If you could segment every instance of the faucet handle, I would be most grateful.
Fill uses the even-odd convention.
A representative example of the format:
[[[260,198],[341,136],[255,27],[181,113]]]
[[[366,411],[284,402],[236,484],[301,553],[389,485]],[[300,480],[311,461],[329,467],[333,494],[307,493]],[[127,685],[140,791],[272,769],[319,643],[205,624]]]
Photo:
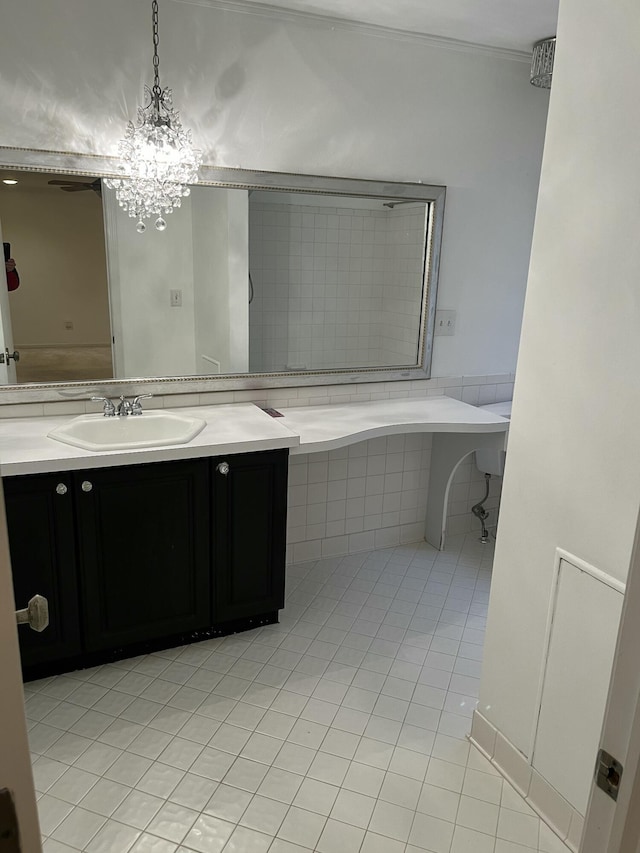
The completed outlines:
[[[114,404],[111,400],[105,397],[97,396],[93,396],[89,399],[94,402],[103,402],[103,413],[105,417],[110,416],[114,416],[116,411]]]
[[[151,398],[154,396],[151,394],[142,394],[136,396],[133,400],[131,404],[131,415],[138,415],[142,414],[142,406],[139,400]]]

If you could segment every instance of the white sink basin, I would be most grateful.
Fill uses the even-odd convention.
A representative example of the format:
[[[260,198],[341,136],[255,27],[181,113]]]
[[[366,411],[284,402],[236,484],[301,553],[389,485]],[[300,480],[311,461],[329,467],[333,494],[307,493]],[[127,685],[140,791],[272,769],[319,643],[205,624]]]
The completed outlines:
[[[87,415],[78,417],[67,423],[52,430],[47,436],[64,443],[88,450],[99,451],[140,448],[181,444],[189,442],[204,428],[206,422],[201,419],[171,412],[157,411],[148,411],[140,415],[105,417],[101,415]]]

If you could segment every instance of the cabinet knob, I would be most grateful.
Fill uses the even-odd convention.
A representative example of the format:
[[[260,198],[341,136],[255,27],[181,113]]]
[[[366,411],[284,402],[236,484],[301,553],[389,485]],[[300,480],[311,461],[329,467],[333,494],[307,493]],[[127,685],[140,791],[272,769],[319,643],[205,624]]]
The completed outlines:
[[[81,488],[83,492],[91,492],[93,487],[91,482],[87,480],[86,480],[81,483]]]
[[[67,486],[63,483],[59,483],[56,487],[56,493],[59,495],[64,495],[66,494],[68,490]]]
[[[216,467],[217,472],[225,476],[228,475],[230,468],[229,464],[226,462],[220,462]]]

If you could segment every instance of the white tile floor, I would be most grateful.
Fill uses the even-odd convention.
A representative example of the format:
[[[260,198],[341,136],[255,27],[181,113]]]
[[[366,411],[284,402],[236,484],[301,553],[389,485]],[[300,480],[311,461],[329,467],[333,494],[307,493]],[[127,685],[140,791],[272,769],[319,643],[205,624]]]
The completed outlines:
[[[477,695],[493,552],[472,534],[456,539],[444,555],[423,544],[297,565],[288,569],[288,602],[279,625],[26,684],[28,717],[45,853],[191,853],[423,853],[566,853],[567,849],[465,738]]]

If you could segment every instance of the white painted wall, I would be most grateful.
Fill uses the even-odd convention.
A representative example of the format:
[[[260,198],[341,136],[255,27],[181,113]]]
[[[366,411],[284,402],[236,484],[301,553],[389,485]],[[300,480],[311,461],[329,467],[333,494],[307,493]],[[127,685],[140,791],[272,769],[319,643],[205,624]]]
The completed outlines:
[[[192,375],[196,373],[194,322],[194,287],[191,207],[188,198],[171,216],[171,223],[164,232],[157,232],[151,220],[144,235],[136,232],[134,220],[118,206],[114,191],[104,187],[103,194],[105,209],[106,239],[111,301],[111,326],[114,339],[114,369],[116,378],[130,377]],[[172,289],[182,290],[182,307],[172,307],[169,294]]]
[[[525,755],[530,756],[532,734],[538,710],[536,698],[543,665],[544,644],[556,546],[566,550],[619,580],[626,581],[640,500],[640,448],[635,427],[640,417],[640,389],[637,372],[640,356],[640,240],[640,175],[637,146],[640,126],[635,83],[640,75],[640,59],[636,35],[640,27],[640,6],[632,0],[561,0],[558,45],[514,399],[490,607],[480,707],[484,715]],[[615,620],[602,619],[599,607],[586,603],[584,617],[593,632],[609,639],[617,632]],[[582,709],[567,701],[557,719],[559,734]],[[558,738],[556,762],[572,763],[565,741]],[[609,673],[592,670],[592,679],[608,681]],[[580,748],[595,755],[597,743],[583,743]],[[585,62],[585,45],[598,62]]]
[[[194,284],[194,318],[196,373],[203,374],[246,372],[249,366],[249,340],[248,317],[249,313],[248,256],[248,193],[244,191],[194,187],[189,198],[192,212],[192,241]]]
[[[113,191],[104,188],[107,257],[109,268],[112,323],[116,377],[151,376],[186,376],[200,374],[243,372],[248,369],[248,263],[247,258],[248,224],[247,194],[239,191],[196,187],[171,216],[165,232],[157,232],[151,219],[145,234],[138,234],[133,220],[119,208]],[[181,290],[182,306],[171,305],[170,290]],[[219,363],[219,369],[203,355]]]
[[[0,216],[5,240],[11,243],[12,254],[16,261],[21,281],[20,287],[11,294],[10,301],[14,343],[18,346],[108,345],[110,340],[107,278],[106,273],[101,199],[92,191],[66,193],[55,187],[47,186],[43,177],[43,186],[20,184],[11,187],[0,184]],[[73,330],[64,328],[67,321],[73,322]]]
[[[441,48],[412,39],[383,38],[351,28],[219,10],[206,3],[163,2],[160,19],[162,80],[173,88],[175,102],[210,164],[377,179],[436,182],[448,186],[440,285],[440,307],[458,310],[457,335],[436,340],[433,376],[510,373],[515,365],[548,97],[528,84],[528,64],[503,57]],[[139,0],[3,0],[3,19],[11,31],[0,56],[0,114],[13,117],[0,126],[0,145],[115,154],[127,120],[133,115],[151,71],[148,4]]]

